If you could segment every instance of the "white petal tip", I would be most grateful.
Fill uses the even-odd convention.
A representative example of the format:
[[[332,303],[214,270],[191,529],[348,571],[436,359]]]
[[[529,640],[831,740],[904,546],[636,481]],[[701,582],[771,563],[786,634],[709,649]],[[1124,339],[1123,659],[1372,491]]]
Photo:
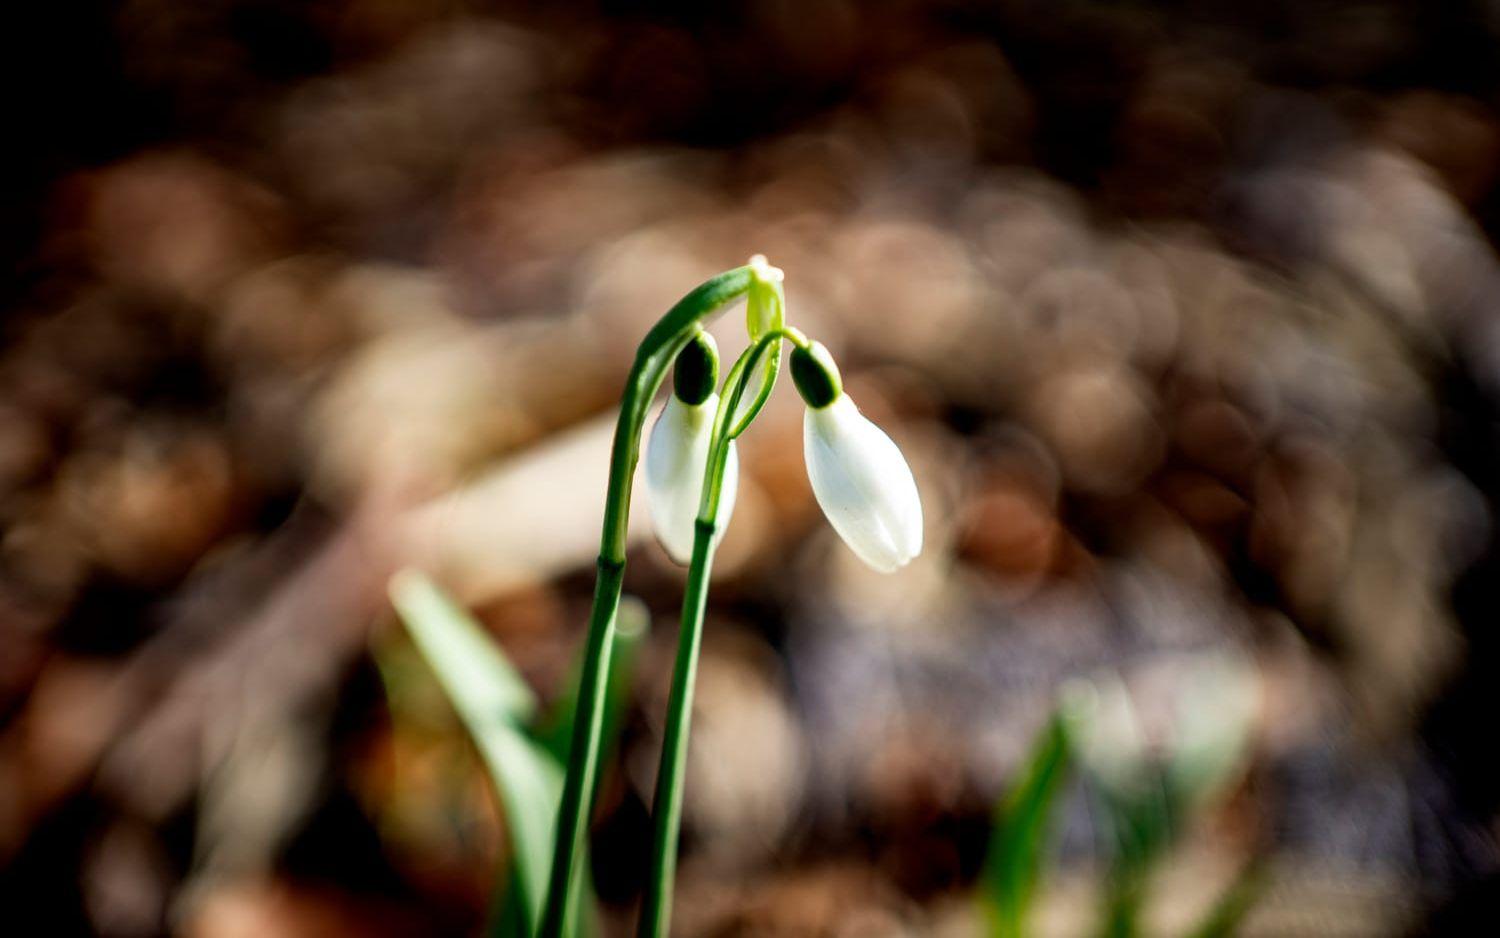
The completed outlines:
[[[690,556],[685,556],[681,555],[669,547],[658,539],[658,542],[672,563],[678,566],[685,567],[689,566],[691,561]]]
[[[877,572],[884,574],[894,574],[907,567],[919,554],[913,554],[898,558],[882,558],[878,560],[857,554],[863,562]]]

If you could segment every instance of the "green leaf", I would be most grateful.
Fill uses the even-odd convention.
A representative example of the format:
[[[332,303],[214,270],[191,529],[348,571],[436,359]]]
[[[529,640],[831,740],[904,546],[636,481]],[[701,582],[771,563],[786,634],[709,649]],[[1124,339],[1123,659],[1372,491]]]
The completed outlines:
[[[1245,916],[1260,896],[1265,886],[1265,868],[1259,860],[1251,860],[1242,869],[1214,906],[1210,908],[1198,926],[1189,932],[1188,938],[1227,938],[1236,933]]]
[[[559,765],[521,730],[521,722],[535,714],[536,700],[530,689],[484,630],[422,574],[408,569],[394,576],[388,587],[395,608],[471,734],[488,769],[502,807],[512,847],[512,883],[520,895],[528,923],[535,923],[540,915],[553,848],[554,816],[561,792],[562,774]]]
[[[1127,938],[1139,934],[1139,921],[1151,875],[1176,838],[1179,829],[1178,810],[1160,773],[1142,765],[1137,778],[1128,784],[1097,778],[1103,812],[1114,838],[1113,857],[1106,885],[1100,934],[1112,938]]]
[[[1068,737],[1061,718],[1053,717],[1041,732],[1021,778],[1002,802],[988,849],[984,878],[986,903],[990,913],[991,931],[996,938],[1020,938],[1025,934],[1029,910],[1039,881],[1057,799],[1070,772]]]
[[[397,573],[390,582],[389,591],[393,604],[425,658],[435,670],[456,707],[464,716],[466,708],[485,715],[502,714],[519,724],[530,720],[538,710],[535,694],[486,631],[464,610],[422,573],[409,569]]]

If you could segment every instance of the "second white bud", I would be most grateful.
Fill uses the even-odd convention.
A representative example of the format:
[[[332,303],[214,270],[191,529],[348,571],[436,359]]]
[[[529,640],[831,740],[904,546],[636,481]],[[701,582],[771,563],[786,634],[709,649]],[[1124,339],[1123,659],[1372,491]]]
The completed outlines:
[[[797,348],[792,355],[792,373],[799,392],[808,406],[804,422],[804,454],[814,496],[837,533],[864,562],[876,570],[889,573],[903,567],[921,552],[923,540],[923,517],[919,494],[910,467],[892,439],[863,415],[843,390],[838,368],[825,347],[815,342]]]
[[[648,506],[657,538],[674,561],[685,566],[691,558],[713,424],[719,400],[718,394],[711,394],[699,404],[687,404],[672,393],[652,429],[645,457],[645,477]],[[731,441],[726,456],[723,481],[716,519],[715,547],[722,538],[733,511],[737,490],[739,469],[737,451]]]
[[[805,459],[814,496],[837,533],[866,564],[881,572],[894,572],[920,554],[923,540],[923,519],[919,495],[911,470],[896,444],[878,427],[862,415],[849,396],[841,393],[831,405],[806,410],[804,429]]]

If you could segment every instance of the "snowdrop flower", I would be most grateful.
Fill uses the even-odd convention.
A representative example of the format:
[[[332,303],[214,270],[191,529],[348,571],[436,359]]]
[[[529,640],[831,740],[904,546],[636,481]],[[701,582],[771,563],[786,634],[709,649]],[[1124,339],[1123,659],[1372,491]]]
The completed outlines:
[[[645,478],[648,506],[657,538],[674,562],[685,566],[690,562],[695,536],[695,529],[719,396],[713,390],[717,382],[718,358],[712,337],[702,332],[678,356],[674,378],[674,390],[653,427],[646,451]],[[738,454],[731,441],[727,454],[717,516],[714,546],[722,539],[733,511],[738,485]]]
[[[836,365],[822,344],[814,342],[793,351],[791,362],[793,378],[808,407],[804,422],[805,459],[814,496],[837,533],[864,563],[881,572],[894,572],[920,553],[923,540],[923,521],[920,500],[911,470],[894,441],[864,416],[843,390]]]

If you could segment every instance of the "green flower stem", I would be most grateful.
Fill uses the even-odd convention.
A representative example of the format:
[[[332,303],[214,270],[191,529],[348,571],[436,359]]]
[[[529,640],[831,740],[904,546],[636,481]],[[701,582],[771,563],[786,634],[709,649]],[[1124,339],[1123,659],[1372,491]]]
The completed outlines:
[[[668,933],[680,827],[684,771],[709,578],[713,559],[714,523],[699,520],[696,525],[694,545],[685,592],[677,654],[668,706],[668,716],[653,805],[654,830],[652,863],[638,930],[641,937],[664,938]]]
[[[587,636],[569,762],[557,818],[556,845],[539,936],[559,938],[572,932],[568,914],[572,907],[582,846],[591,813],[597,771],[610,652],[623,579],[630,496],[645,420],[652,401],[676,355],[691,338],[697,323],[749,290],[758,281],[754,269],[748,265],[719,274],[687,294],[652,328],[640,345],[624,391],[612,452],[594,602]]]
[[[719,505],[730,443],[751,423],[769,395],[769,387],[761,387],[747,414],[736,420],[739,406],[759,359],[768,352],[775,356],[767,385],[773,382],[782,340],[806,342],[796,330],[777,329],[766,334],[740,356],[726,378],[726,387],[733,391],[721,399],[714,426],[684,598],[673,680],[668,702],[666,727],[653,804],[653,846],[652,863],[638,929],[640,938],[664,938],[668,934],[680,827],[686,757],[708,585],[712,564]]]

